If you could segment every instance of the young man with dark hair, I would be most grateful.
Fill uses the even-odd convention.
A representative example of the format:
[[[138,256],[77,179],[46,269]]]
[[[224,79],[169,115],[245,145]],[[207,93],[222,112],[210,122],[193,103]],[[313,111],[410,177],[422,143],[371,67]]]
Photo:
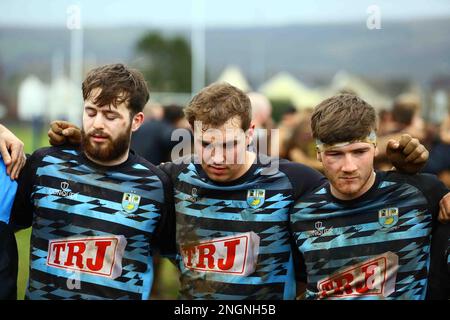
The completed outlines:
[[[160,166],[172,179],[176,214],[176,234],[178,246],[181,287],[180,294],[181,299],[293,299],[296,295],[294,259],[289,224],[289,218],[294,202],[325,182],[323,176],[316,171],[303,165],[282,160],[272,159],[248,149],[254,137],[254,126],[251,121],[251,107],[249,98],[240,90],[228,84],[216,83],[201,90],[191,101],[185,110],[187,118],[194,130],[195,155],[181,159],[175,163],[165,163]],[[410,137],[403,140],[399,150],[408,148],[406,154],[411,154],[411,160],[417,159],[418,163],[426,159],[426,153],[417,152],[418,142]],[[421,164],[414,164],[416,172]]]
[[[291,226],[297,246],[303,257],[307,273],[306,299],[425,299],[428,283],[432,283],[429,294],[435,299],[448,299],[450,278],[446,268],[445,253],[449,235],[450,226],[440,225],[436,234],[439,201],[449,191],[435,176],[422,174],[408,175],[398,172],[374,172],[373,162],[377,152],[376,136],[377,124],[375,109],[357,96],[346,94],[341,94],[325,100],[315,108],[311,124],[313,135],[316,140],[318,160],[322,162],[325,175],[329,181],[318,187],[308,196],[301,198],[296,202],[291,219]],[[439,236],[440,246],[433,244],[430,249],[431,234]],[[430,250],[432,269],[430,273]]]
[[[81,133],[81,149],[68,147],[57,147],[43,148],[35,151],[27,161],[19,180],[19,186],[11,215],[10,224],[17,228],[26,228],[32,226],[30,261],[30,273],[26,299],[149,299],[153,280],[153,269],[152,256],[155,249],[172,252],[174,248],[173,231],[165,229],[173,224],[170,219],[173,211],[170,181],[163,172],[129,150],[131,135],[143,122],[142,109],[150,96],[143,75],[120,64],[112,64],[91,70],[82,84],[84,101],[83,126]]]

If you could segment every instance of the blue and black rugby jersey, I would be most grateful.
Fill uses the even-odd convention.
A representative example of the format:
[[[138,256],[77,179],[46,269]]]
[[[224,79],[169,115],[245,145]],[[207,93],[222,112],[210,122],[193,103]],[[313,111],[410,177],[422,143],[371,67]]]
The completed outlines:
[[[6,173],[6,167],[0,154],[0,221],[7,223],[9,222],[10,214],[11,209],[13,204],[16,193],[17,187],[17,182],[12,180]]]
[[[300,199],[295,205],[291,220],[291,226],[297,246],[303,257],[307,271],[306,299],[425,299],[430,259],[430,237],[439,209],[439,200],[447,193],[447,189],[435,176],[425,175],[410,176],[394,172],[377,172],[375,183],[369,191],[355,200],[343,201],[332,196],[328,182],[310,195]]]
[[[199,164],[194,164],[191,158],[184,164],[167,163],[160,167],[171,176],[174,189],[176,220],[176,230],[181,278],[180,298],[186,299],[295,299],[295,274],[292,250],[292,240],[289,230],[289,215],[295,200],[323,183],[323,176],[316,171],[300,164],[292,163],[284,160],[279,163],[279,170],[267,170],[276,164],[270,165],[266,157],[261,156],[260,162],[256,163],[240,178],[228,183],[218,183],[210,180]]]
[[[10,223],[16,227],[32,227],[29,282],[26,295],[26,299],[149,299],[153,280],[153,251],[157,245],[165,254],[174,249],[174,230],[169,230],[173,224],[171,188],[169,179],[162,171],[131,152],[126,162],[112,167],[99,166],[87,159],[83,153],[73,149],[52,147],[37,150],[28,160],[19,180],[19,187],[13,209]]]

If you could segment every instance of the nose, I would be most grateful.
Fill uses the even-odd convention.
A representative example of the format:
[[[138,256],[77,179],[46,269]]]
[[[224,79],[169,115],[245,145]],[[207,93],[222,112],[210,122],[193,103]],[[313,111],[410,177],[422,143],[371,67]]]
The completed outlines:
[[[350,154],[346,154],[344,159],[344,163],[342,167],[342,171],[347,172],[353,172],[357,170],[357,167],[354,160],[352,155]]]
[[[104,129],[103,115],[100,112],[95,116],[93,124],[93,128],[98,130],[99,129]]]
[[[211,159],[213,164],[223,164],[225,158],[224,151],[222,148],[215,146],[211,152]]]

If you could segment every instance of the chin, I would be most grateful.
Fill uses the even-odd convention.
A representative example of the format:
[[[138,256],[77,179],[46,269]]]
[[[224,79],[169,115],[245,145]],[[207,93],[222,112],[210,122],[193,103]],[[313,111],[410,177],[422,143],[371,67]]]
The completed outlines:
[[[208,175],[210,179],[215,180],[213,181],[225,182],[230,179],[229,178],[228,175],[219,175],[212,173],[207,173],[207,175]]]
[[[358,188],[354,187],[352,188],[346,188],[338,189],[339,192],[344,195],[350,198],[354,197],[356,195],[360,192],[361,188]]]

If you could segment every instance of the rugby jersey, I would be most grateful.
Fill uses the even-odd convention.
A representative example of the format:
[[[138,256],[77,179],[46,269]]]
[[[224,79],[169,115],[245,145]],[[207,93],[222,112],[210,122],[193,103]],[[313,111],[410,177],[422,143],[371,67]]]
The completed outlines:
[[[434,176],[424,174],[411,176],[393,172],[377,172],[375,182],[371,189],[359,198],[349,201],[343,201],[336,198],[331,194],[328,182],[306,197],[301,198],[295,205],[291,220],[292,229],[297,246],[301,253],[306,266],[307,276],[306,299],[424,299],[426,294],[430,259],[430,237],[439,209],[439,201],[447,192],[445,186]]]
[[[292,250],[292,240],[289,230],[289,215],[295,200],[323,183],[323,176],[318,172],[303,165],[289,162],[285,160],[270,162],[267,157],[262,155],[242,177],[227,183],[219,183],[211,180],[194,158],[182,158],[176,163],[167,163],[160,167],[171,176],[174,189],[176,220],[176,233],[181,286],[180,299],[294,299],[296,295],[294,261]]]
[[[28,160],[19,180],[19,186],[11,217],[11,224],[17,228],[32,226],[29,281],[26,295],[26,299],[149,299],[153,280],[153,251],[157,245],[163,252],[169,252],[174,245],[171,215],[172,202],[170,182],[165,174],[150,163],[131,152],[125,162],[116,166],[106,167],[95,164],[80,151],[64,147],[52,147],[37,150]]]

